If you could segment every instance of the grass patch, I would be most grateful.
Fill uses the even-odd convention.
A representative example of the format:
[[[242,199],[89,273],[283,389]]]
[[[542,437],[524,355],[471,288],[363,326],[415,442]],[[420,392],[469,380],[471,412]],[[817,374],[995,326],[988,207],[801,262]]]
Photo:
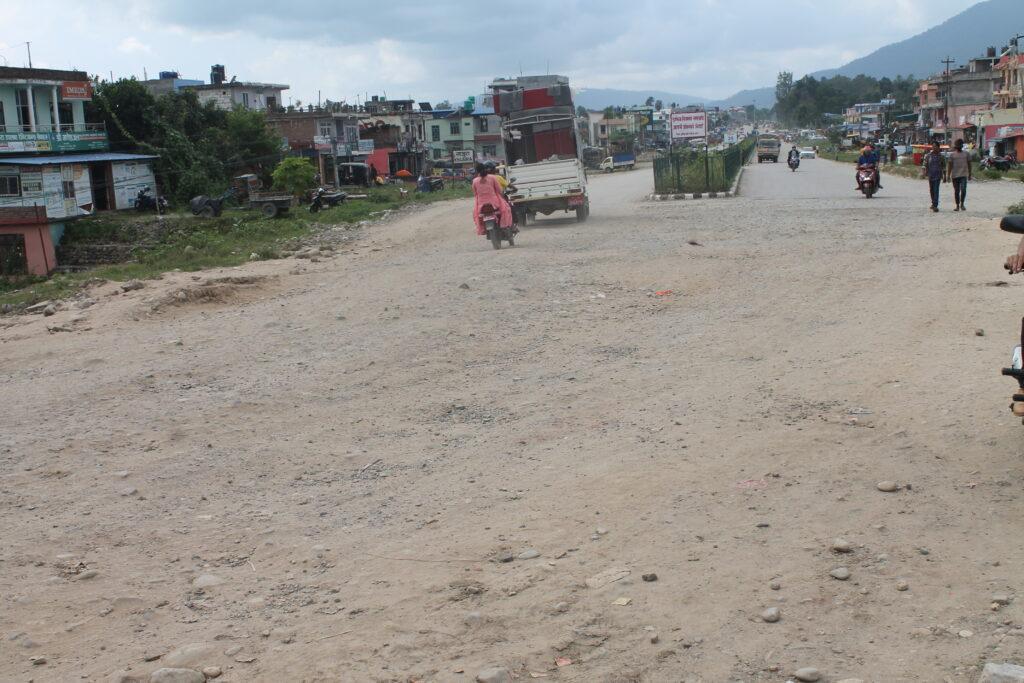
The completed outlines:
[[[64,235],[68,243],[150,243],[150,247],[137,249],[131,262],[102,266],[80,272],[55,275],[49,278],[0,279],[0,307],[11,307],[16,310],[38,302],[72,296],[87,281],[94,278],[118,281],[153,278],[171,270],[194,271],[211,268],[236,266],[254,259],[263,260],[277,258],[282,250],[312,233],[318,225],[352,224],[372,219],[387,210],[473,196],[469,184],[463,182],[434,193],[421,194],[410,191],[404,198],[396,186],[368,189],[368,198],[351,200],[342,205],[311,215],[302,203],[276,219],[265,219],[258,211],[229,209],[221,217],[210,219],[196,218],[187,213],[173,213],[162,218],[128,212],[98,214],[69,224]]]
[[[1007,214],[1016,215],[1024,215],[1024,200],[1011,205],[1007,209]]]

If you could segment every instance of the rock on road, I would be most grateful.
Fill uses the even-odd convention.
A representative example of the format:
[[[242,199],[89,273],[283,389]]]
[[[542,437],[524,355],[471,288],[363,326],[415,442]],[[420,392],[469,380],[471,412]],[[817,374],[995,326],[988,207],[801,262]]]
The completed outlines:
[[[974,184],[967,214],[927,213],[927,190],[921,182],[883,175],[886,189],[870,202],[853,192],[852,167],[808,159],[794,175],[782,164],[747,167],[738,199],[648,203],[650,169],[593,178],[591,220],[544,218],[499,253],[473,234],[467,201],[437,205],[370,228],[356,245],[331,259],[265,262],[205,275],[237,278],[214,301],[172,296],[195,281],[183,272],[101,301],[86,311],[88,329],[49,334],[41,316],[0,328],[5,427],[0,432],[4,542],[0,548],[0,680],[144,680],[155,669],[219,667],[228,681],[471,681],[479,674],[584,681],[785,681],[800,669],[818,669],[821,680],[974,681],[985,659],[1024,660],[1024,615],[1015,594],[1024,575],[1021,426],[1006,410],[1013,383],[998,375],[1019,330],[1021,283],[1005,277],[999,263],[1015,242],[995,229],[993,217],[1021,194],[1019,183]]]

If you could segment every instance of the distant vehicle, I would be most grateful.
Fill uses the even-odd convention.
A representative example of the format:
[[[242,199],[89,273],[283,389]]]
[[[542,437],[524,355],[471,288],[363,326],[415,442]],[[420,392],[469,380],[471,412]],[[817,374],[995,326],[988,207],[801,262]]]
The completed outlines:
[[[621,169],[632,170],[635,166],[636,162],[636,158],[634,154],[630,154],[622,153],[607,157],[600,163],[600,170],[609,173]]]
[[[213,197],[205,195],[201,195],[194,197],[190,200],[190,209],[193,215],[208,218],[216,217],[221,215],[225,202],[236,197],[238,190],[234,187],[229,187],[223,194],[217,197]]]
[[[816,158],[816,152],[812,149],[800,149],[800,159],[812,159]]]
[[[777,163],[781,147],[781,143],[778,137],[770,135],[763,135],[757,139],[756,148],[758,163],[769,161],[773,163]]]
[[[583,148],[581,155],[581,159],[586,168],[599,169],[602,162],[606,155],[606,150],[601,147],[588,146]]]

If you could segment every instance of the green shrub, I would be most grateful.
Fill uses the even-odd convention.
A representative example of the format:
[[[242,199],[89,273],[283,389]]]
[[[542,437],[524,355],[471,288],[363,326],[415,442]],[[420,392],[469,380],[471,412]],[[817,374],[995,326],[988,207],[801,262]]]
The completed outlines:
[[[1010,214],[1024,215],[1024,200],[1011,205],[1007,209],[1007,213]]]
[[[315,167],[307,159],[299,157],[287,157],[275,169],[272,174],[274,188],[286,191],[294,195],[298,196],[313,186],[316,172]]]
[[[987,169],[983,171],[983,175],[990,180],[997,180],[1002,178],[1002,173],[995,169]]]

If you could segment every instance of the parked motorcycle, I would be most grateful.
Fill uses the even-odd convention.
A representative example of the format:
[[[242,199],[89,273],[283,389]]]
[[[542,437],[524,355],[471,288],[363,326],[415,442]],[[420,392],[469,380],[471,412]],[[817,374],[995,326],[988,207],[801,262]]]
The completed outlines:
[[[1010,408],[1013,415],[1024,419],[1024,356],[1022,356],[1022,346],[1024,346],[1024,322],[1022,322],[1022,330],[1020,344],[1013,349],[1010,367],[1002,370],[1002,375],[1012,377],[1018,381],[1018,392],[1013,394]],[[1000,229],[1011,233],[1024,234],[1024,216],[1020,215],[1005,216],[1000,222]]]
[[[418,178],[416,190],[419,192],[432,192],[439,191],[444,189],[444,182],[442,177],[422,175]]]
[[[139,190],[136,197],[135,207],[138,212],[142,212],[151,210],[155,210],[157,214],[162,214],[168,212],[169,208],[169,204],[166,198],[162,196],[154,196],[150,194],[150,187],[146,186]]]
[[[1001,171],[1007,171],[1017,167],[1017,162],[1011,155],[1005,156],[987,156],[981,160],[980,165],[981,169],[993,169]]]
[[[334,207],[344,203],[348,195],[344,192],[333,192],[329,193],[321,186],[314,194],[308,209],[310,213],[317,213],[322,209]]]
[[[227,200],[233,198],[237,191],[234,187],[230,187],[220,197],[212,197],[205,195],[201,195],[194,197],[190,200],[190,209],[193,215],[209,218],[220,216],[223,210],[224,204]]]
[[[860,191],[869,199],[878,191],[878,172],[876,166],[869,164],[866,165],[858,165],[857,172],[857,180]]]

